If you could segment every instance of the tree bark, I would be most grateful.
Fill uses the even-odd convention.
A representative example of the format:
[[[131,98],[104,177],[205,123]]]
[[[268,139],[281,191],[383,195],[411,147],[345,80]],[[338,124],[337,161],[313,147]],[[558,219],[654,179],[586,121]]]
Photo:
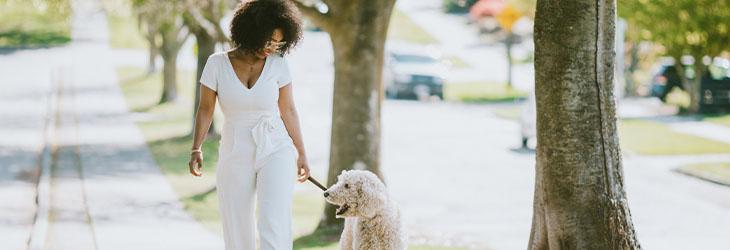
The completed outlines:
[[[342,170],[355,169],[369,170],[382,178],[380,167],[381,118],[381,105],[383,97],[382,74],[384,47],[390,18],[395,0],[364,0],[343,2],[337,1],[324,1],[329,7],[330,12],[322,14],[312,7],[293,0],[304,14],[330,34],[330,38],[333,45],[335,73],[329,169],[327,182],[328,186],[333,185]],[[336,206],[326,203],[323,216],[317,228],[321,229],[342,226],[343,221],[335,218]]]
[[[694,114],[699,113],[702,100],[701,91],[701,87],[702,77],[705,73],[705,66],[702,60],[703,55],[702,56],[701,52],[693,54],[694,59],[695,58],[693,67],[694,73],[694,78],[686,89],[687,92],[690,97],[690,105],[688,108],[688,112]]]
[[[637,96],[636,89],[636,85],[634,77],[634,73],[637,69],[639,65],[639,42],[633,40],[630,45],[630,56],[629,54],[630,60],[629,65],[626,71],[623,73],[626,80],[626,84],[625,88],[626,96]]]
[[[174,20],[161,26],[158,30],[161,36],[161,45],[159,49],[159,52],[163,59],[163,89],[159,104],[169,102],[173,102],[177,100],[177,66],[176,64],[179,51],[185,41],[189,37],[189,33],[183,25],[181,20]]]
[[[154,31],[150,30],[149,30],[145,36],[146,39],[149,47],[148,64],[147,74],[150,75],[156,71],[157,70],[155,61],[158,54],[159,54],[158,49],[158,45],[156,41],[156,35]]]
[[[155,62],[157,55],[159,54],[158,49],[158,45],[156,25],[154,20],[150,17],[148,13],[142,12],[137,14],[137,19],[138,29],[142,32],[144,37],[147,42],[148,46],[148,62],[147,75],[151,75],[157,70]],[[139,8],[139,5],[134,7]]]
[[[616,114],[613,90],[614,66],[615,0],[582,1],[578,0],[538,0],[535,24],[537,127],[537,152],[536,179],[532,228],[528,249],[641,249],[636,237],[623,185],[623,169],[616,127]]]
[[[169,102],[173,102],[177,100],[177,78],[176,80],[177,67],[176,63],[177,57],[177,51],[169,51],[164,49],[161,50],[161,54],[163,58],[163,89],[161,97],[159,102],[160,104]]]

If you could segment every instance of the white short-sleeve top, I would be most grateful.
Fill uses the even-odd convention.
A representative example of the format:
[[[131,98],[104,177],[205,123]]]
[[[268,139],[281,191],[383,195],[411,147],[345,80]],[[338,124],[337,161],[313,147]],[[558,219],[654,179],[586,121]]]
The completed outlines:
[[[217,52],[210,56],[205,65],[200,79],[200,83],[205,86],[216,92],[218,97],[221,109],[225,117],[237,116],[237,114],[252,111],[265,111],[278,112],[278,106],[279,88],[283,87],[291,83],[292,79],[286,59],[279,54],[272,54],[266,57],[262,71],[255,83],[250,89],[238,79],[230,60],[225,52]]]

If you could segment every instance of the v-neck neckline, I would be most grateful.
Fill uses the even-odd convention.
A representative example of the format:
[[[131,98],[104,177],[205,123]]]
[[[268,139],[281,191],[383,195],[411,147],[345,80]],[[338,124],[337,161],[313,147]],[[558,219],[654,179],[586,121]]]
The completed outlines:
[[[228,52],[226,52],[225,55],[227,63],[231,72],[233,76],[241,87],[246,91],[251,91],[259,85],[259,80],[263,77],[265,73],[269,63],[268,62],[270,56],[266,56],[264,60],[264,64],[262,68],[261,72],[257,78],[254,82],[253,86],[249,88],[238,76],[235,71],[235,69],[232,62],[231,63],[231,59],[228,55]]]

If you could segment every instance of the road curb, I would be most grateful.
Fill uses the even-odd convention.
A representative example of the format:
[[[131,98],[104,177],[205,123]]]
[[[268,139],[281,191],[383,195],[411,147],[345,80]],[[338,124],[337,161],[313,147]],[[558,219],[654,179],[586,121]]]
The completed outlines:
[[[673,169],[673,171],[684,175],[696,178],[713,183],[719,185],[723,186],[730,187],[730,183],[725,180],[723,180],[714,176],[710,174],[706,174],[698,171],[683,169],[681,167]]]

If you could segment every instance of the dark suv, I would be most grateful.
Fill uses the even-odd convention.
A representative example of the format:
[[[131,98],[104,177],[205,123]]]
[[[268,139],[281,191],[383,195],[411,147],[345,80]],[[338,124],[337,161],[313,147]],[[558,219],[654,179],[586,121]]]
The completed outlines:
[[[719,59],[714,62],[702,76],[700,90],[700,112],[721,112],[730,110],[730,72],[727,59]],[[662,64],[652,78],[651,91],[651,95],[659,98],[665,102],[668,94],[676,87],[685,90],[675,65],[669,64]],[[691,67],[687,67],[686,74],[690,82],[694,79],[694,73]]]
[[[717,70],[717,73],[713,73],[712,71],[708,71],[702,76],[700,92],[700,112],[726,112],[730,111],[730,76],[728,68]]]

